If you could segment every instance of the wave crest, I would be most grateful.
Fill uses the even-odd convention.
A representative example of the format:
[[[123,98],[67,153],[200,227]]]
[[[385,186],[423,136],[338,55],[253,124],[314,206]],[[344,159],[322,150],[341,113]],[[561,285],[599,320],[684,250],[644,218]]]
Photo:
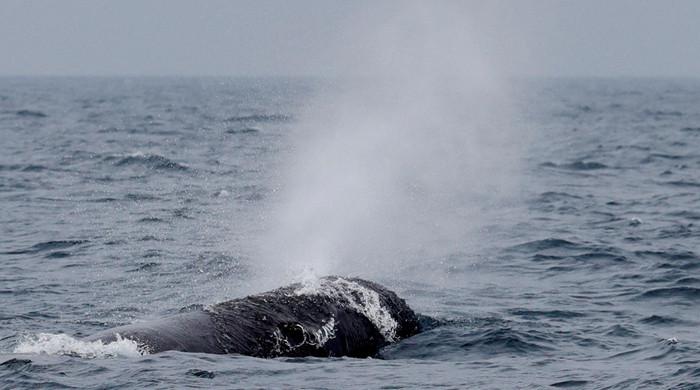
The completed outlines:
[[[185,171],[189,169],[187,165],[176,162],[168,158],[158,154],[154,154],[139,152],[128,154],[129,155],[114,155],[106,157],[104,161],[113,161],[113,164],[118,167],[125,166],[139,165],[156,170],[164,170]]]

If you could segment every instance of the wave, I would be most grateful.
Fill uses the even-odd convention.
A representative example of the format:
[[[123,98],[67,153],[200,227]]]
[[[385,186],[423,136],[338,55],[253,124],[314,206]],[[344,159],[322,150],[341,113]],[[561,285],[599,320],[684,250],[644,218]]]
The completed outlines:
[[[678,160],[686,158],[686,156],[670,154],[666,153],[650,153],[648,157],[648,158],[653,159],[655,158],[673,160]]]
[[[74,338],[64,334],[39,333],[35,335],[25,336],[15,348],[13,352],[20,354],[38,354],[75,356],[85,358],[124,357],[138,357],[147,354],[147,351],[139,348],[136,342],[132,340],[122,338],[118,335],[116,341],[108,343],[104,343],[100,340],[96,341],[85,341]]]
[[[46,251],[58,249],[63,249],[78,245],[80,245],[89,242],[86,240],[59,240],[57,241],[53,241],[41,242],[34,245],[28,248],[19,250],[3,252],[1,253],[11,255],[20,254],[31,254]]]
[[[189,170],[189,167],[183,164],[178,163],[163,156],[156,154],[148,154],[140,152],[137,152],[126,156],[122,155],[109,156],[105,158],[105,161],[114,161],[114,165],[119,167],[120,166],[140,165],[157,170],[165,170],[182,171]]]
[[[51,259],[57,259],[64,258],[72,256],[72,252],[62,251],[55,251],[57,252],[52,252],[45,255],[44,258]]]
[[[638,295],[638,298],[642,299],[663,298],[682,298],[686,299],[697,300],[700,296],[700,288],[694,287],[683,286],[679,287],[671,287],[659,288],[648,290]]]
[[[673,325],[691,325],[692,322],[673,317],[667,316],[656,315],[652,315],[643,318],[638,321],[643,324],[652,325],[670,326]]]
[[[282,114],[254,114],[250,115],[233,116],[225,119],[224,118],[224,122],[286,122],[291,120],[293,118],[291,116]]]
[[[670,154],[664,153],[651,153],[639,162],[645,164],[651,163],[655,162],[659,160],[670,160],[674,161],[686,159],[690,156]]]
[[[33,172],[39,172],[49,170],[48,166],[33,164],[14,164],[4,165],[0,164],[0,171],[10,171]]]
[[[419,334],[403,340],[399,343],[388,346],[381,351],[380,357],[387,360],[402,359],[460,360],[467,358],[477,358],[486,357],[490,359],[497,355],[526,355],[547,353],[556,349],[554,341],[548,333],[533,329],[516,329],[513,325],[517,325],[494,317],[489,318],[475,318],[455,320],[430,319],[431,326]]]
[[[571,259],[578,261],[588,262],[593,261],[606,261],[612,263],[626,263],[631,262],[624,256],[620,255],[616,253],[614,249],[608,250],[597,250],[590,252],[588,252],[578,255],[571,256]]]
[[[679,117],[684,115],[681,111],[673,110],[656,110],[644,109],[643,114],[648,116],[652,116],[656,118],[665,117]]]
[[[146,263],[141,263],[136,266],[137,267],[130,269],[128,269],[124,272],[128,272],[130,273],[134,272],[149,271],[153,270],[159,267],[162,264],[155,262],[144,262]]]
[[[558,164],[551,162],[546,162],[541,164],[542,167],[546,167],[557,168],[566,170],[581,171],[598,170],[603,169],[607,169],[610,167],[605,164],[593,161],[586,161],[581,160],[563,164]]]
[[[700,187],[700,183],[693,181],[679,180],[677,181],[672,181],[661,183],[662,184],[677,187],[697,188]]]
[[[657,237],[661,239],[670,238],[681,238],[690,237],[696,234],[692,223],[686,225],[682,224],[677,224],[665,229],[661,229],[658,234]]]
[[[252,127],[242,127],[244,128],[230,129],[226,130],[227,135],[228,134],[253,134],[258,133],[261,131],[259,129]]]
[[[100,198],[84,200],[87,202],[100,203],[106,203],[115,202],[119,200],[119,199],[111,197],[104,197]]]
[[[136,222],[141,223],[165,223],[168,222],[164,220],[164,219],[156,217],[145,217],[140,219]]]
[[[700,260],[700,257],[692,251],[658,251],[646,250],[644,251],[635,251],[634,255],[639,257],[646,258],[659,259],[677,261],[683,261],[696,262]]]
[[[187,371],[187,374],[190,375],[201,378],[205,378],[210,379],[214,378],[217,375],[213,372],[199,369],[191,369]]]
[[[162,199],[158,197],[153,195],[142,193],[129,193],[124,196],[124,200],[131,201],[138,201],[136,202],[145,201],[154,201]]]
[[[550,385],[550,386],[558,388],[576,388],[580,387],[585,386],[590,383],[588,382],[590,381],[582,380],[567,380],[559,382],[558,382],[551,384]]]
[[[35,118],[44,118],[49,116],[43,112],[36,110],[23,109],[15,112],[15,116],[16,115],[20,117]]]
[[[540,195],[537,201],[540,202],[553,202],[563,200],[568,200],[570,199],[577,200],[584,199],[580,196],[563,192],[548,191],[541,194]]]
[[[472,339],[462,344],[461,347],[470,350],[483,350],[489,354],[508,353],[527,354],[535,351],[550,350],[553,348],[543,344],[548,341],[542,336],[532,332],[523,332],[508,327],[487,330],[473,335]]]
[[[639,332],[629,325],[615,324],[606,329],[604,334],[607,336],[618,337],[639,337]]]
[[[32,361],[28,359],[23,359],[13,358],[8,360],[1,363],[0,362],[0,367],[16,370],[26,366],[32,363]]]
[[[549,249],[557,249],[561,248],[568,249],[580,249],[581,245],[573,242],[562,239],[548,238],[549,239],[537,240],[528,242],[521,244],[516,245],[509,248],[511,250],[522,252],[534,252],[541,251]]]
[[[101,128],[97,131],[98,133],[109,134],[113,133],[138,134],[156,135],[173,136],[180,135],[183,133],[179,130],[167,129],[162,129],[160,130],[153,127],[161,126],[164,124],[157,122],[150,122],[146,125],[142,126],[116,127],[113,126]]]
[[[700,278],[696,277],[685,277],[680,279],[675,282],[676,285],[700,285]]]
[[[684,218],[690,220],[700,220],[700,212],[696,211],[688,210],[681,210],[683,211],[671,212],[667,214],[667,215],[678,218]]]
[[[517,309],[512,309],[508,312],[513,315],[522,317],[526,319],[535,319],[546,318],[555,319],[578,318],[587,316],[587,314],[580,312],[565,310],[538,310],[530,309],[521,308]]]

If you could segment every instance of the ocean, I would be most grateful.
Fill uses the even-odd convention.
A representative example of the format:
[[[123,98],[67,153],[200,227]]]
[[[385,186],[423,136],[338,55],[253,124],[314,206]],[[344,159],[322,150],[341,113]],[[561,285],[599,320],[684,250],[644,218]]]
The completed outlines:
[[[265,276],[257,265],[285,184],[289,157],[302,152],[306,140],[297,138],[304,114],[325,83],[304,78],[118,78],[4,77],[0,83],[0,388],[408,388],[443,388],[700,389],[700,149],[700,81],[689,79],[556,79],[518,80],[511,97],[520,133],[506,132],[518,153],[508,157],[508,194],[490,198],[487,190],[471,195],[469,212],[450,218],[450,232],[462,226],[474,239],[452,239],[445,254],[434,250],[440,239],[421,241],[403,260],[391,246],[376,253],[386,267],[345,266],[337,261],[329,271],[372,279],[396,291],[415,311],[436,319],[440,326],[386,347],[375,358],[265,358],[173,352],[143,355],[123,345],[95,346],[79,338],[113,327],[177,313],[183,308],[211,304],[276,287],[275,282],[293,279],[293,275],[275,275],[274,262],[266,261]],[[470,183],[501,173],[486,172],[464,176]],[[355,250],[362,242],[346,244],[344,255],[369,252]],[[445,213],[428,213],[420,218],[438,224],[429,217]],[[446,183],[462,180],[454,173]],[[387,229],[372,231],[381,238]]]

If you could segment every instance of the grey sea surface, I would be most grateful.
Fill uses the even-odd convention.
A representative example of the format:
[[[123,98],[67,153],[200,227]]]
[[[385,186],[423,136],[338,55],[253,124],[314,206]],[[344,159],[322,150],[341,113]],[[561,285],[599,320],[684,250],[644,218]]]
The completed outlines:
[[[51,348],[61,333],[73,340],[107,328],[175,313],[189,305],[214,303],[259,291],[251,266],[257,261],[250,243],[259,241],[281,167],[279,157],[291,153],[289,133],[318,83],[302,79],[136,78],[0,78],[0,388],[434,388],[651,388],[700,389],[700,81],[651,79],[569,79],[524,81],[514,98],[531,133],[521,159],[522,185],[515,200],[496,205],[485,203],[489,218],[480,243],[439,258],[428,258],[377,280],[403,296],[416,311],[439,319],[441,326],[384,348],[377,358],[283,358],[267,360],[240,356],[170,352],[139,356]],[[52,334],[43,347],[37,340],[39,334]]]

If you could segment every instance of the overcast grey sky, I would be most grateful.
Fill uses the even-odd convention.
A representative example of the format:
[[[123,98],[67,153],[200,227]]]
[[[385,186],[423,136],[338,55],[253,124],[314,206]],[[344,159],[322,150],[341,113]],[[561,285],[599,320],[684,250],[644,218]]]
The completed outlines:
[[[362,47],[373,42],[370,32],[381,31],[383,20],[402,13],[406,3],[398,1],[342,1],[322,0],[284,1],[198,1],[166,0],[62,1],[0,0],[0,75],[311,75],[334,76],[349,71],[337,62],[363,54]],[[452,28],[452,34],[469,34],[483,53],[505,73],[511,75],[570,76],[700,76],[700,0],[657,1],[627,0],[612,1],[531,1],[512,1],[452,2],[452,6],[464,11],[464,30]],[[425,9],[437,3],[424,1],[420,8]],[[398,28],[412,29],[410,23]],[[444,42],[434,42],[438,49]]]

